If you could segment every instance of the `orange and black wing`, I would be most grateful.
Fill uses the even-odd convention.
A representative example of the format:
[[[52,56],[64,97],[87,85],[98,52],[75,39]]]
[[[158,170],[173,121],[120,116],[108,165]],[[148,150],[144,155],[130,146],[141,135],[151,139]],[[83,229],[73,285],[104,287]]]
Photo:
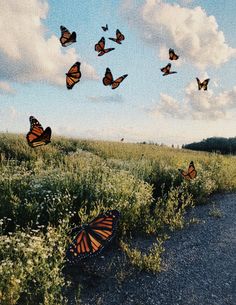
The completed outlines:
[[[172,60],[178,60],[179,56],[175,54],[174,49],[171,49],[170,47],[169,52],[169,59]]]
[[[113,76],[110,69],[108,68],[106,68],[106,70],[105,75],[103,79],[103,83],[105,86],[112,85],[113,81]]]
[[[125,40],[125,37],[119,30],[118,28],[116,31],[116,38],[108,38],[111,40],[119,44],[121,44],[121,41]]]
[[[32,116],[31,115],[29,119],[30,121],[30,131],[28,132],[26,136],[29,146],[34,147],[45,145],[51,142],[50,140],[51,138],[51,128],[49,127],[46,128],[45,131],[44,131],[42,126],[36,118]]]
[[[129,74],[126,74],[122,76],[113,81],[112,85],[112,89],[116,89],[120,84],[128,75]]]
[[[117,224],[120,214],[117,210],[112,210],[98,216],[92,221],[87,225],[82,226],[81,228],[70,245],[67,251],[67,257],[69,261],[74,263],[78,262],[83,259],[93,256],[99,253],[113,238],[115,234],[117,228]]]
[[[207,79],[202,82],[202,86],[205,91],[207,90],[208,82],[209,84],[210,79]]]
[[[169,74],[171,66],[170,62],[169,64],[168,64],[164,67],[160,69],[164,74],[162,75],[166,75]]]
[[[80,81],[81,76],[80,65],[81,65],[80,62],[76,62],[69,70],[67,74],[66,72],[66,83],[67,89],[72,89],[74,85]]]
[[[70,33],[66,27],[62,26],[60,27],[61,31],[61,35],[60,40],[62,46],[65,47],[69,46],[70,45],[75,42],[76,42],[76,32],[74,32]]]
[[[181,169],[179,169],[179,171],[183,177],[187,180],[191,180],[193,179],[197,176],[197,172],[194,165],[193,161],[191,161],[189,165],[188,171],[185,171]]]
[[[95,51],[100,52],[104,50],[105,46],[105,39],[103,36],[96,45],[95,43]]]

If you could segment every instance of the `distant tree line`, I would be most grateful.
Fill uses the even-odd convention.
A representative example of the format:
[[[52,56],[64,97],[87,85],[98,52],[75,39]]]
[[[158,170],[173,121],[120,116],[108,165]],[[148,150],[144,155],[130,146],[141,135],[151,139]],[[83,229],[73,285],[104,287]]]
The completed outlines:
[[[217,137],[211,137],[213,138],[208,138],[203,140],[200,142],[196,142],[188,144],[182,146],[182,148],[187,149],[193,150],[200,151],[214,152],[224,154],[236,154],[236,137],[231,138]]]

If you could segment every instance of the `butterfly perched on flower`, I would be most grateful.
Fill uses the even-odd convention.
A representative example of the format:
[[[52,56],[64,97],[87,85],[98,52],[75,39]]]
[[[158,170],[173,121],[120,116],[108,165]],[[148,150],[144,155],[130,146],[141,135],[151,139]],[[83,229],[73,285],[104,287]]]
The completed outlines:
[[[210,80],[211,79],[206,79],[202,82],[199,82],[201,81],[197,78],[196,78],[198,85],[198,90],[201,90],[203,88],[206,92],[208,84]]]
[[[117,229],[117,224],[120,217],[119,211],[115,210],[110,210],[103,214],[98,215],[97,217],[87,224],[83,224],[81,227],[73,229],[71,233],[73,239],[67,250],[66,256],[71,263],[75,263],[92,256],[99,254],[108,244],[114,237]]]
[[[170,71],[171,65],[169,62],[166,66],[160,69],[163,73],[163,77],[164,76],[171,74],[178,73],[175,71]]]
[[[81,75],[80,67],[81,63],[80,62],[76,62],[69,70],[66,74],[66,83],[67,89],[72,89],[74,85],[80,81]]]
[[[51,138],[51,129],[52,128],[48,127],[44,130],[42,126],[39,122],[34,116],[30,116],[29,118],[30,124],[30,131],[27,133],[26,138],[29,146],[34,147],[45,145],[51,142],[50,140]]]
[[[128,75],[129,74],[126,74],[122,76],[121,76],[115,80],[114,81],[113,76],[110,69],[108,68],[107,67],[104,78],[103,79],[103,84],[106,86],[110,86],[113,88],[111,89],[116,89],[120,84]]]
[[[103,36],[96,45],[95,43],[95,51],[99,52],[98,53],[98,56],[102,56],[107,53],[115,49],[113,48],[109,48],[105,49],[105,39]]]
[[[171,49],[170,47],[169,52],[169,59],[172,60],[178,60],[179,56],[175,54],[174,49]]]
[[[74,32],[70,33],[68,29],[66,27],[62,26],[60,26],[61,34],[60,41],[62,46],[65,47],[69,46],[70,45],[75,42],[76,42],[76,32]]]
[[[190,163],[187,171],[185,171],[181,169],[179,169],[179,171],[184,178],[188,180],[192,180],[193,179],[197,176],[197,172],[194,165],[193,161],[190,162]]]
[[[105,26],[100,27],[104,30],[102,31],[108,31],[108,24],[105,25],[107,26]]]
[[[108,38],[111,40],[119,44],[121,44],[121,41],[125,40],[125,37],[119,30],[118,28],[116,31],[116,38]]]

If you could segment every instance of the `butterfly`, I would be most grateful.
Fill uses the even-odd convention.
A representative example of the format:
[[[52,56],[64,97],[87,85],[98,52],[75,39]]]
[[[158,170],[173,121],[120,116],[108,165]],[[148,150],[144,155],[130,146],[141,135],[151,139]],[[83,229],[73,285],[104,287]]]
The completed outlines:
[[[95,44],[95,51],[97,51],[99,53],[98,56],[102,56],[107,53],[115,49],[113,48],[109,48],[105,49],[105,39],[103,36],[97,44]]]
[[[194,165],[193,161],[191,161],[189,165],[188,171],[185,171],[181,169],[179,169],[179,171],[184,178],[188,180],[194,179],[197,175],[197,172]]]
[[[125,38],[125,37],[119,30],[118,28],[116,31],[116,38],[108,38],[111,40],[119,44],[121,44],[121,41],[126,39]]]
[[[163,76],[165,76],[171,74],[178,73],[175,71],[170,71],[171,65],[172,64],[168,63],[167,66],[164,67],[160,69],[163,73],[164,72]]]
[[[122,139],[119,141],[123,142],[124,140],[124,138],[120,138]]]
[[[96,255],[101,252],[104,247],[114,238],[117,228],[117,224],[120,217],[119,211],[115,210],[110,210],[103,214],[98,215],[94,220],[87,224],[83,224],[80,228],[74,228],[72,231],[74,238],[68,248],[66,255],[69,261],[73,263],[79,262],[80,260]]]
[[[172,60],[178,60],[179,56],[175,54],[174,49],[171,49],[170,47],[169,52],[169,59]]]
[[[28,142],[29,146],[34,147],[45,145],[51,142],[50,140],[51,136],[51,129],[52,128],[48,127],[44,130],[42,126],[36,118],[32,116],[29,117],[30,125],[30,131],[27,133],[26,138]]]
[[[105,27],[104,26],[100,27],[104,30],[102,31],[108,31],[108,25],[107,23]]]
[[[76,42],[76,32],[74,32],[70,33],[66,27],[62,26],[60,26],[61,32],[61,36],[60,41],[63,47],[66,47],[70,45],[75,42]]]
[[[196,79],[198,84],[198,88],[200,91],[203,87],[204,90],[207,90],[207,86],[210,80],[211,79],[206,79],[201,83],[199,79],[197,77]]]
[[[106,86],[110,85],[113,88],[111,89],[116,89],[120,84],[128,75],[129,74],[126,74],[122,76],[121,76],[115,80],[113,80],[113,76],[109,68],[106,68],[105,76],[104,76],[103,80],[103,84]]]
[[[67,89],[72,89],[74,85],[80,81],[81,76],[80,67],[81,63],[80,62],[76,62],[69,70],[67,74],[66,72],[66,83]]]

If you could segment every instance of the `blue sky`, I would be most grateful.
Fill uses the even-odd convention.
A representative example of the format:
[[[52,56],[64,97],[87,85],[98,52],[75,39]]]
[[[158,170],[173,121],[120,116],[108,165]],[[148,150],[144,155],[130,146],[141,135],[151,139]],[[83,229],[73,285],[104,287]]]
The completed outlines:
[[[196,1],[133,0],[85,1],[23,0],[16,5],[14,0],[9,0],[2,12],[4,28],[7,28],[4,46],[0,46],[0,97],[1,101],[0,118],[0,131],[27,133],[29,126],[28,117],[33,114],[44,127],[51,126],[53,133],[68,136],[119,141],[122,136],[127,141],[152,141],[169,144],[182,144],[212,136],[235,136],[236,124],[235,116],[236,112],[236,37],[233,33],[236,26],[234,15],[236,4],[233,0]],[[81,82],[70,91],[65,88],[64,74],[77,59],[81,62],[82,74]],[[127,72],[128,76],[116,91],[102,85],[102,81],[106,67],[110,67],[115,78]],[[179,62],[172,62],[173,67],[178,73],[166,77],[162,76],[160,69],[169,62],[167,49],[173,47],[180,56]],[[60,25],[66,26],[69,30],[77,32],[77,43],[65,48],[60,47]],[[106,47],[115,47],[115,50],[101,57],[97,56],[93,46],[103,35],[106,39]],[[197,90],[195,76],[201,79],[207,77],[211,79],[207,93]],[[118,27],[126,38],[122,45],[118,45],[107,39],[113,38]],[[108,23],[109,31],[104,33],[100,27]]]

